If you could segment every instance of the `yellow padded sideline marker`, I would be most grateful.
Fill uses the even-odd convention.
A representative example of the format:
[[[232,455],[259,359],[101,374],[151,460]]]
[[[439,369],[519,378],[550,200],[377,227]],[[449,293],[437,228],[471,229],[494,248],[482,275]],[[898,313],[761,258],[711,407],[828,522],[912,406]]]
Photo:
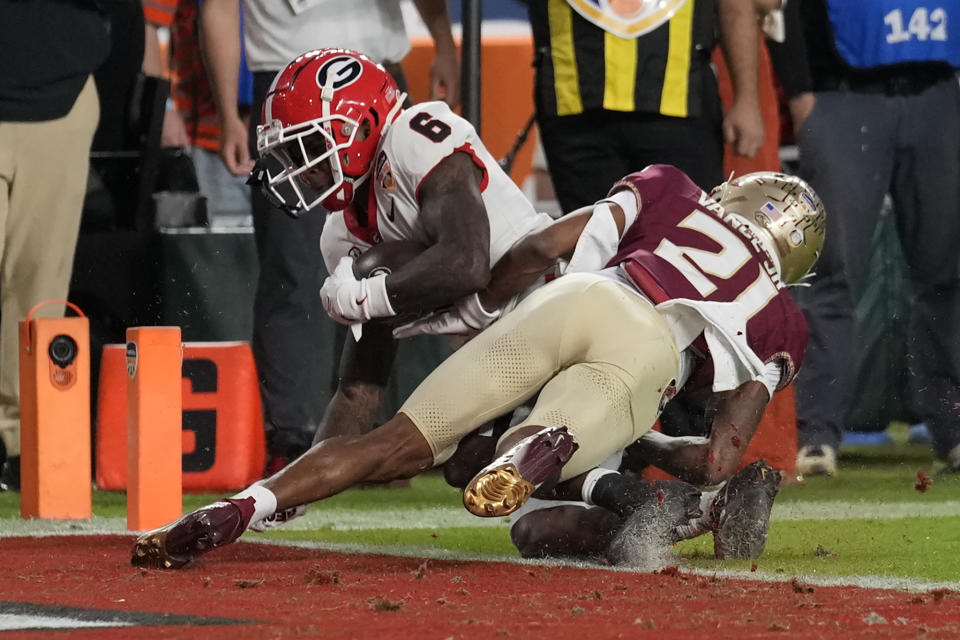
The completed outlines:
[[[21,448],[21,515],[25,518],[68,519],[89,519],[92,515],[90,401],[90,357],[88,320],[79,308],[67,301],[51,300],[35,305],[19,325],[19,353]],[[34,318],[35,311],[50,304],[69,306],[80,317]]]
[[[181,385],[182,351],[180,327],[131,327],[126,331],[127,389],[127,528],[132,531],[141,531],[158,527],[179,517],[182,510],[182,434],[182,408]]]

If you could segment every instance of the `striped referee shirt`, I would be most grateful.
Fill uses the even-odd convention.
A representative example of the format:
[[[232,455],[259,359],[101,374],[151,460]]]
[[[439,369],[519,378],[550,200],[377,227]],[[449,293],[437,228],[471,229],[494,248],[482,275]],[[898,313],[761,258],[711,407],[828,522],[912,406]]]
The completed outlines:
[[[711,73],[710,54],[715,43],[715,0],[687,0],[671,19],[652,31],[629,40],[603,30],[574,11],[566,0],[531,0],[529,9],[537,57],[536,105],[539,116],[570,115],[598,109],[623,112],[645,112],[677,117],[696,117],[700,115],[703,85],[702,74]]]

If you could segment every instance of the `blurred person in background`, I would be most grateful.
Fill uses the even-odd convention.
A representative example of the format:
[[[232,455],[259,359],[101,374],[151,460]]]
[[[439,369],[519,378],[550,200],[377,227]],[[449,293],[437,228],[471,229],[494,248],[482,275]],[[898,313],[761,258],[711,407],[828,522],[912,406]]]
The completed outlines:
[[[96,2],[43,0],[30,1],[0,0],[0,45],[5,59],[0,74],[0,258],[0,460],[4,460],[3,488],[19,488],[20,423],[19,398],[19,351],[18,324],[36,303],[67,297],[88,172],[90,147],[99,116],[99,104],[92,74],[106,60],[110,47],[109,23]],[[47,306],[36,315],[51,315],[62,312],[55,306]]]
[[[254,133],[260,121],[263,100],[276,74],[302,52],[325,47],[342,47],[362,51],[382,63],[397,80],[402,91],[405,86],[400,63],[410,48],[399,4],[394,0],[359,0],[347,3],[330,0],[307,0],[303,2],[282,2],[274,0],[246,0],[243,4],[243,34],[249,68],[254,72],[254,95],[249,132],[237,108],[237,72],[241,55],[239,0],[206,0],[201,8],[201,42],[211,80],[221,129],[220,156],[233,175],[248,175],[257,146]],[[278,469],[310,447],[317,426],[313,411],[314,390],[310,373],[316,367],[316,347],[323,322],[328,322],[317,294],[327,274],[319,248],[319,240],[326,216],[313,214],[297,221],[271,205],[256,189],[252,194],[254,224],[260,271],[254,307],[253,351],[260,381],[268,450],[268,473]],[[415,4],[434,41],[436,56],[431,72],[432,86],[431,98],[442,98],[454,107],[459,99],[459,67],[445,0],[415,0]]]
[[[908,393],[911,412],[929,425],[935,455],[953,471],[960,470],[960,340],[957,333],[960,255],[956,249],[960,234],[960,91],[956,75],[960,62],[960,23],[948,6],[934,8],[912,1],[851,4],[826,0],[804,0],[786,5],[787,50],[796,75],[790,107],[800,154],[800,172],[822,197],[830,212],[828,240],[810,287],[798,296],[812,330],[805,369],[796,381],[799,434],[798,473],[834,475],[845,421],[852,403],[854,349],[862,348],[854,334],[853,303],[865,287],[872,240],[886,194],[892,196],[896,225],[907,266],[911,291],[907,339]]]
[[[194,165],[200,191],[206,198],[206,210],[211,226],[247,224],[251,213],[250,190],[246,184],[246,177],[232,174],[219,158],[220,131],[215,103],[201,52],[199,30],[199,2],[195,0],[144,0],[144,8],[147,25],[147,44],[144,71],[150,75],[162,75],[164,67],[157,32],[160,27],[169,29],[168,60],[171,82],[171,96],[163,122],[161,146],[187,149]],[[242,47],[237,87],[237,111],[244,123],[249,123],[249,110],[252,99],[252,75],[246,66]]]
[[[929,7],[915,0],[851,3],[829,0],[791,0],[786,7],[786,67],[793,69],[790,109],[800,155],[800,175],[809,181],[831,212],[825,249],[809,288],[797,295],[812,330],[805,366],[797,381],[798,437],[798,473],[834,475],[846,417],[852,404],[854,350],[864,346],[854,332],[853,304],[866,284],[871,242],[887,193],[892,197],[897,230],[908,270],[911,308],[907,335],[908,391],[911,412],[929,426],[934,454],[952,471],[960,471],[960,335],[957,331],[960,294],[960,152],[960,89],[956,74],[960,64],[960,10],[955,3]]]
[[[763,141],[763,124],[757,95],[757,69],[758,11],[777,7],[779,0],[670,0],[664,3],[646,3],[639,9],[629,2],[601,7],[589,0],[536,0],[528,3],[535,48],[535,105],[539,132],[561,211],[571,211],[601,198],[611,182],[633,170],[659,162],[679,167],[705,190],[723,181],[723,145],[726,138],[738,155],[753,156]],[[734,90],[734,101],[727,114],[723,115],[716,78],[709,60],[718,36],[729,68]]]

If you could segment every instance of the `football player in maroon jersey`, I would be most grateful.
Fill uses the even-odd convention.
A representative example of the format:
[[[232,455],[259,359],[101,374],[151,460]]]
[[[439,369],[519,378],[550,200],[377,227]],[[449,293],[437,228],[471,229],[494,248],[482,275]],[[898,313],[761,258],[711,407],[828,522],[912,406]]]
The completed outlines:
[[[757,426],[773,390],[789,383],[799,367],[807,335],[803,317],[785,290],[808,272],[822,248],[825,214],[817,195],[798,178],[767,172],[751,174],[723,183],[709,197],[674,167],[656,165],[622,179],[594,208],[562,219],[516,244],[495,267],[491,283],[479,297],[491,309],[540,276],[546,264],[571,251],[571,266],[587,270],[566,275],[542,287],[451,356],[420,385],[391,420],[368,434],[326,439],[277,474],[231,498],[213,503],[138,538],[131,557],[135,565],[177,568],[210,549],[234,541],[252,522],[283,509],[326,498],[358,483],[407,478],[449,459],[461,439],[482,424],[538,395],[529,416],[499,438],[496,457],[466,485],[463,505],[477,516],[500,516],[514,512],[533,494],[580,476],[638,439],[641,455],[661,468],[696,485],[714,484],[731,477]],[[679,388],[710,387],[718,399],[711,438],[668,438],[648,431]],[[679,500],[678,517],[687,517],[686,500]]]
[[[738,464],[757,425],[745,414],[733,420],[714,412],[728,401],[759,418],[769,395],[792,380],[801,358],[806,329],[789,296],[782,294],[783,283],[794,283],[810,268],[822,245],[824,216],[818,199],[801,181],[783,175],[763,174],[742,177],[713,191],[727,210],[747,214],[748,220],[769,231],[758,236],[767,244],[772,236],[777,257],[780,282],[760,295],[763,278],[734,273],[711,259],[724,251],[724,232],[684,236],[684,245],[677,242],[678,234],[656,232],[664,224],[704,230],[711,225],[680,203],[700,190],[686,188],[686,177],[669,167],[651,167],[618,183],[613,192],[632,192],[643,205],[640,219],[626,229],[596,211],[575,214],[520,242],[496,268],[494,282],[480,297],[484,304],[496,306],[498,285],[506,292],[523,285],[524,273],[537,273],[550,256],[564,253],[578,239],[580,243],[571,266],[620,265],[655,301],[678,297],[693,301],[699,293],[709,292],[708,300],[734,299],[753,307],[747,312],[746,333],[749,349],[764,360],[766,391],[736,401],[736,392],[710,393],[711,361],[694,347],[685,352],[694,362],[682,396],[684,406],[704,415],[708,397],[712,409],[699,422],[710,438],[677,439],[650,432],[631,447],[633,463],[660,465],[699,485],[712,485],[724,480]],[[652,546],[712,531],[718,557],[756,557],[762,552],[780,474],[761,461],[749,465],[728,482],[703,496],[701,516],[674,527],[675,521],[649,518],[650,493],[669,490],[669,485],[654,485],[614,473],[620,458],[588,473],[576,486],[562,485],[561,501],[531,500],[511,519],[511,536],[524,556],[564,555],[585,556],[620,555],[609,545],[636,507],[647,507],[636,519],[642,522],[656,521],[661,528],[642,532]],[[704,284],[690,265],[729,276],[720,286],[731,286],[738,276],[751,281],[740,295]],[[474,451],[491,447],[474,433],[461,446]],[[801,218],[790,221],[779,212],[790,209],[789,198],[796,197]],[[677,257],[682,280],[659,259]],[[439,318],[422,322],[435,328],[447,321]],[[446,477],[468,478],[462,468]],[[627,262],[628,255],[644,266],[642,270]],[[576,216],[589,217],[586,230]],[[730,265],[743,264],[732,253]],[[504,483],[503,477],[493,476],[490,482]],[[700,283],[695,293],[687,283]],[[683,500],[673,503],[683,511]]]

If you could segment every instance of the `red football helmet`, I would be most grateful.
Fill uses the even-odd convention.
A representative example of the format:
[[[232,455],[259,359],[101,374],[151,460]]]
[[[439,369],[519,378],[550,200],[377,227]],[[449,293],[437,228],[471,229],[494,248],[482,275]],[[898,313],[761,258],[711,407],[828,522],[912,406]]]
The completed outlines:
[[[382,66],[361,53],[345,49],[328,48],[308,52],[299,56],[277,75],[264,101],[262,123],[257,129],[257,146],[261,159],[258,167],[259,179],[268,196],[290,213],[297,215],[319,204],[328,210],[341,210],[349,205],[356,189],[369,177],[380,138],[400,112],[405,96]]]

